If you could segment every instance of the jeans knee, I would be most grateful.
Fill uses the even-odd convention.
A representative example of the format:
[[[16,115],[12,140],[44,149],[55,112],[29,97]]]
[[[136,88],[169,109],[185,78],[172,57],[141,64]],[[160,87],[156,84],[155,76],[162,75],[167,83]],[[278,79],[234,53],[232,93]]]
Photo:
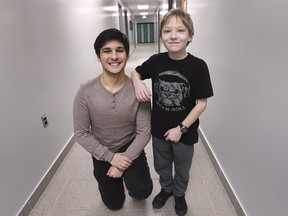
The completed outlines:
[[[107,208],[109,208],[111,210],[118,210],[122,209],[124,202],[125,199],[118,200],[112,199],[111,199],[108,201],[103,200],[103,201]]]
[[[151,179],[151,182],[150,182],[145,185],[139,186],[133,190],[129,191],[129,195],[133,198],[139,200],[143,200],[148,198],[151,194],[153,189],[153,184]]]
[[[105,204],[107,208],[109,208],[111,210],[118,210],[122,209],[123,205],[123,203],[117,203],[119,204],[114,203],[112,204],[110,203],[108,204],[109,203]]]

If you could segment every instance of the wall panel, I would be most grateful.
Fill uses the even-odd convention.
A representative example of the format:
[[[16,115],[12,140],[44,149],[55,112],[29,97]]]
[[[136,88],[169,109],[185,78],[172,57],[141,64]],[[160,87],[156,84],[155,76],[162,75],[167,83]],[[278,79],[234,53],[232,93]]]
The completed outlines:
[[[0,215],[16,215],[23,206],[73,134],[72,113],[72,105],[75,94],[81,84],[100,73],[102,68],[98,63],[93,48],[94,41],[99,32],[109,27],[119,28],[118,14],[106,8],[106,6],[118,5],[116,0],[103,1],[93,0],[83,0],[58,1],[40,0],[36,1],[30,0],[1,0],[0,5],[0,97],[1,101],[0,112],[0,135],[1,139],[0,164],[1,179],[0,188]],[[47,114],[49,126],[44,130],[40,116]]]
[[[240,201],[248,215],[270,215],[281,216],[287,214],[288,208],[285,203],[288,199],[288,189],[286,185],[288,181],[288,174],[285,170],[288,163],[287,153],[288,149],[287,117],[288,103],[285,97],[288,93],[287,83],[288,29],[285,23],[288,17],[286,10],[288,3],[282,0],[270,1],[227,1],[219,0],[213,1],[203,0],[199,1],[188,1],[188,12],[190,12],[195,24],[195,35],[192,43],[187,50],[203,59],[208,63],[215,92],[215,96],[209,100],[207,110],[201,118],[201,127],[214,153]]]

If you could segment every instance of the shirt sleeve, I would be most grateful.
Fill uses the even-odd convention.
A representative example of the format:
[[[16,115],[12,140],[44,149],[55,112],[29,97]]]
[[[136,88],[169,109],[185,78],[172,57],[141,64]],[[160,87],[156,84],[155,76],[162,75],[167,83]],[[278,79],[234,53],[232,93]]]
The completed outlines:
[[[90,121],[91,123],[90,116],[87,101],[85,98],[85,88],[81,87],[77,93],[74,100],[73,109],[73,114],[74,134],[75,140],[92,155],[98,160],[101,160],[110,162],[112,159],[114,154],[108,148],[108,147],[101,145],[99,141],[91,134],[91,129],[90,131],[91,126]]]
[[[136,134],[135,138],[124,154],[128,157],[133,160],[137,158],[143,150],[146,145],[147,145],[151,138],[151,103],[150,101],[148,102],[140,102],[136,118]]]
[[[199,99],[205,99],[213,96],[214,95],[210,77],[209,70],[207,64],[202,60],[198,71],[197,80],[197,87],[196,98]]]
[[[148,60],[147,60],[141,64],[142,65],[136,67],[135,69],[140,75],[142,80],[148,79],[151,78],[152,67],[154,65],[153,62],[155,62],[156,55],[151,56]]]

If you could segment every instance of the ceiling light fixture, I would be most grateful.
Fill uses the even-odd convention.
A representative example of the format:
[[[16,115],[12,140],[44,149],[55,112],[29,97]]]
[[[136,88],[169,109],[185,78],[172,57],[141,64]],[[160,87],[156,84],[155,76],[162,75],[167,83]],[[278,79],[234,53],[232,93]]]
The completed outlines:
[[[142,16],[147,16],[148,14],[148,12],[140,12],[139,14]]]
[[[149,5],[137,5],[137,8],[140,10],[145,10],[149,9]]]

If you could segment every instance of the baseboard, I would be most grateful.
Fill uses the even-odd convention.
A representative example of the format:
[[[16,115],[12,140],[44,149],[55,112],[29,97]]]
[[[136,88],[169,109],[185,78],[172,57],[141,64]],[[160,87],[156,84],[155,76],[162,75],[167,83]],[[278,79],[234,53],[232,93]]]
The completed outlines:
[[[28,216],[36,204],[39,199],[51,180],[54,175],[64,159],[67,155],[71,148],[75,142],[74,139],[74,135],[72,135],[67,143],[47,172],[28,200],[27,201],[23,206],[21,210],[19,211],[18,216]]]
[[[199,135],[205,149],[216,171],[221,181],[230,200],[233,205],[236,212],[238,216],[246,216],[246,214],[240,203],[240,202],[232,188],[219,163],[215,155],[206,138],[203,132],[200,127],[199,131]]]

